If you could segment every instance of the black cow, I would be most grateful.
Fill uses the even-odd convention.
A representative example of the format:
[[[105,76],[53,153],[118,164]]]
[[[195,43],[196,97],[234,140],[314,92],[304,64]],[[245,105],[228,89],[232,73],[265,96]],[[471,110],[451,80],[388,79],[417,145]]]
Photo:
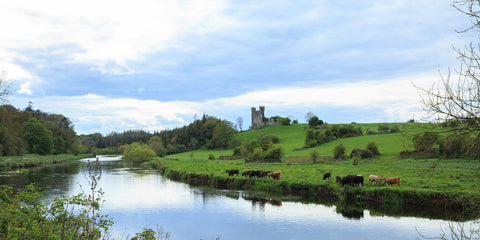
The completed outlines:
[[[340,176],[336,176],[336,183],[341,183],[342,179]]]
[[[329,172],[325,173],[323,176],[323,180],[328,179],[326,178],[330,179],[331,175],[331,173]]]
[[[363,188],[364,181],[364,177],[361,175],[356,175],[355,177],[354,175],[353,182],[353,186],[358,186],[362,185]]]
[[[341,180],[342,185],[347,185],[345,184],[352,186],[353,188],[353,180],[355,176],[356,175],[348,175],[344,177]]]
[[[263,171],[251,171],[250,176],[249,174],[250,179],[252,177],[261,177],[261,172]]]

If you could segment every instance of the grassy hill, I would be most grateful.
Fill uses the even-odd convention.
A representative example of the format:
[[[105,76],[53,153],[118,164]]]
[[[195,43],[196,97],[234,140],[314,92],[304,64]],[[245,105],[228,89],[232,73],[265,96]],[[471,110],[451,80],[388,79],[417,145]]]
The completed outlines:
[[[380,159],[393,159],[398,158],[399,153],[411,145],[411,134],[422,131],[422,124],[402,123],[370,123],[368,124],[357,124],[362,128],[363,136],[338,139],[334,141],[316,147],[321,157],[333,157],[333,150],[336,145],[341,144],[346,148],[347,155],[352,149],[359,148],[364,149],[369,142],[376,142],[381,154]],[[236,136],[238,140],[243,141],[249,139],[256,139],[261,134],[269,134],[276,135],[280,140],[279,144],[285,149],[285,160],[294,159],[306,160],[310,157],[310,153],[313,148],[308,148],[301,150],[294,150],[304,148],[305,137],[308,125],[304,124],[294,124],[296,125],[284,126],[280,125],[268,126],[261,129],[250,130],[240,133]],[[195,158],[203,158],[207,159],[209,153],[214,153],[216,157],[232,154],[232,149],[227,149],[223,150],[219,149],[213,150],[200,150],[194,151]],[[386,125],[390,127],[397,126],[401,131],[397,133],[370,135],[365,135],[368,128],[377,131],[379,125]],[[172,158],[183,159],[190,159],[191,152],[168,156]]]
[[[304,195],[316,198],[331,198],[343,201],[365,202],[374,201],[381,205],[393,203],[398,206],[409,204],[425,206],[448,207],[467,209],[473,208],[480,209],[480,162],[475,160],[452,159],[448,160],[441,160],[439,165],[434,165],[438,159],[399,159],[399,152],[409,148],[412,134],[425,131],[425,125],[408,123],[388,123],[389,126],[397,126],[401,132],[387,134],[367,135],[339,139],[316,147],[324,160],[314,163],[310,158],[311,148],[296,150],[304,146],[307,125],[299,124],[288,126],[271,126],[260,129],[239,133],[237,137],[240,141],[247,139],[256,139],[258,135],[263,133],[276,135],[279,139],[279,143],[285,150],[285,155],[280,163],[245,163],[244,159],[226,160],[208,160],[208,154],[213,153],[217,158],[221,156],[232,155],[232,149],[218,150],[201,150],[168,156],[168,159],[156,159],[151,163],[173,179],[224,188],[260,190],[264,192],[271,192]],[[376,142],[381,156],[376,158],[360,160],[359,165],[353,165],[351,159],[337,161],[333,160],[333,148],[340,143],[344,145],[348,156],[353,148],[365,149],[368,142]],[[250,178],[239,176],[230,177],[225,173],[225,169],[254,170],[284,171],[280,181],[267,178]],[[335,176],[351,175],[363,175],[366,179],[364,187],[358,187],[342,186],[335,183]],[[368,175],[377,175],[387,177],[401,177],[401,186],[380,186],[368,184]],[[376,132],[380,124],[358,124],[365,134],[368,128]],[[333,179],[322,180],[322,175],[327,172],[331,172]]]

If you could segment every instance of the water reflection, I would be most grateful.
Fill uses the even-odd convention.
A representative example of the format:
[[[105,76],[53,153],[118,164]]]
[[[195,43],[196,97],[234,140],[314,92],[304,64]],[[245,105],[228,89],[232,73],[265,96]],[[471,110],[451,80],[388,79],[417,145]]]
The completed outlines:
[[[389,239],[414,239],[418,237],[417,229],[428,236],[437,236],[440,231],[440,224],[446,221],[411,217],[388,217],[393,210],[370,206],[366,210],[361,206],[348,204],[326,205],[286,201],[263,197],[250,192],[240,191],[216,190],[192,187],[186,184],[171,181],[163,177],[156,172],[129,165],[118,158],[104,156],[99,158],[102,175],[99,185],[105,193],[102,213],[111,216],[115,223],[111,230],[116,237],[141,231],[143,227],[150,227],[154,229],[159,226],[173,233],[176,239],[214,239],[219,236],[225,239],[342,239],[350,238],[361,239],[379,239],[388,236]],[[49,197],[63,195],[74,195],[88,189],[86,162],[96,159],[87,159],[81,162],[67,163],[31,170],[29,174],[0,177],[0,184],[10,183],[20,187],[34,181],[41,189],[51,189],[46,192]]]

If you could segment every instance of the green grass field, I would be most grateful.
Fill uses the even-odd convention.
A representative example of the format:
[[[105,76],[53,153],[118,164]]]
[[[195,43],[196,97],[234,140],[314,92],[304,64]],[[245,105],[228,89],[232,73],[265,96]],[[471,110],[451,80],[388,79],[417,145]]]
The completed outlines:
[[[339,191],[344,188],[335,183],[335,176],[356,175],[364,175],[366,185],[358,191],[364,192],[373,191],[384,191],[381,189],[387,189],[398,192],[414,192],[421,195],[446,194],[451,197],[459,197],[472,200],[480,205],[480,162],[476,160],[468,160],[456,159],[442,160],[435,168],[431,168],[437,159],[399,159],[399,152],[411,148],[411,135],[418,132],[425,131],[421,125],[408,123],[389,123],[388,126],[398,126],[401,132],[390,134],[367,135],[340,139],[316,147],[322,159],[315,164],[310,158],[310,153],[314,148],[295,150],[303,147],[306,130],[306,124],[299,124],[288,126],[270,126],[262,129],[243,132],[238,134],[237,138],[241,141],[248,139],[255,139],[260,133],[273,134],[279,137],[279,143],[285,150],[285,156],[280,163],[245,163],[244,159],[228,160],[208,160],[209,153],[213,153],[216,157],[232,155],[232,149],[200,150],[180,154],[170,155],[164,159],[156,159],[157,164],[170,171],[196,175],[204,175],[221,178],[231,178],[225,173],[225,169],[256,170],[283,171],[282,179],[278,181],[267,178],[258,179],[254,180],[258,190],[272,190],[279,186],[291,185],[326,186]],[[348,156],[353,148],[365,149],[368,142],[375,142],[382,156],[371,159],[361,159],[358,165],[353,165],[351,159],[337,161],[333,160],[333,148],[340,143],[344,145]],[[368,175],[377,175],[387,177],[401,177],[401,186],[378,186],[368,184]],[[365,135],[367,127],[377,132],[378,124],[360,124]],[[329,180],[323,180],[322,175],[327,172],[331,172],[333,179]],[[246,178],[241,176],[235,176],[233,178]]]

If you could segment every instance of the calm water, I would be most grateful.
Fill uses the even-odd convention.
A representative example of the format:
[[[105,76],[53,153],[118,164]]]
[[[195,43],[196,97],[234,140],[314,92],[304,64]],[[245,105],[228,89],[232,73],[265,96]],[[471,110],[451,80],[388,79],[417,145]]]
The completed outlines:
[[[419,238],[418,231],[428,236],[438,236],[442,228],[447,229],[447,221],[412,217],[399,217],[379,216],[366,210],[350,215],[337,213],[336,207],[313,204],[259,200],[252,200],[243,191],[211,191],[168,180],[154,171],[129,167],[117,158],[101,157],[102,176],[99,185],[105,193],[104,198],[105,202],[101,213],[110,215],[115,223],[111,230],[115,237],[124,239],[145,227],[155,229],[160,228],[171,233],[175,239],[214,239],[218,237],[225,239],[333,239],[414,239]],[[44,191],[47,198],[62,195],[74,195],[88,189],[86,160],[72,163],[62,164],[30,170],[29,174],[23,175],[0,176],[0,184],[22,186],[33,182]]]

